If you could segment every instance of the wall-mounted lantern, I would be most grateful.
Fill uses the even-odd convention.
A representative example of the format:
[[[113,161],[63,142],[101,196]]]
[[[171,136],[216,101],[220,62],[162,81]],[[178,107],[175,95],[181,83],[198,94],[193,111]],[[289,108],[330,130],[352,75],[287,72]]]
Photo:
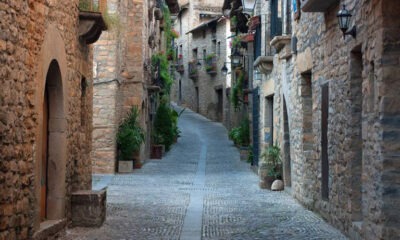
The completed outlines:
[[[242,4],[242,9],[243,7],[242,12],[245,14],[252,15],[253,13],[254,8],[256,3],[256,0],[241,0]]]
[[[240,64],[242,57],[242,56],[239,51],[235,48],[233,51],[232,55],[230,57],[232,61],[232,64],[235,66],[241,65]]]
[[[343,4],[342,9],[337,13],[337,17],[339,22],[339,26],[343,34],[344,40],[346,35],[350,35],[354,38],[356,38],[356,26],[353,26],[353,28],[351,30],[347,31],[349,27],[350,23],[350,19],[352,15],[351,15],[347,9],[346,10],[345,4]]]
[[[221,69],[222,74],[225,76],[226,76],[228,72],[228,67],[227,69],[226,63],[227,63],[229,62],[224,62],[224,64],[222,68]]]

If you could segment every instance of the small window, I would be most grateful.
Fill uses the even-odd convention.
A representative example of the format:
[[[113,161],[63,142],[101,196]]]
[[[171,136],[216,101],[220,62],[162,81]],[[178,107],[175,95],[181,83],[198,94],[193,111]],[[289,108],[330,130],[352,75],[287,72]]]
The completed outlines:
[[[203,60],[207,59],[206,58],[207,53],[206,49],[203,49]]]
[[[271,147],[273,144],[273,95],[265,98],[265,107],[264,116],[265,136],[265,143],[268,143]]]
[[[218,41],[217,46],[216,54],[219,56],[221,55],[221,43],[222,42]]]
[[[217,53],[217,45],[216,40],[212,40],[212,51],[213,53]]]
[[[194,60],[197,60],[198,58],[198,49],[196,48],[192,50],[192,56]]]

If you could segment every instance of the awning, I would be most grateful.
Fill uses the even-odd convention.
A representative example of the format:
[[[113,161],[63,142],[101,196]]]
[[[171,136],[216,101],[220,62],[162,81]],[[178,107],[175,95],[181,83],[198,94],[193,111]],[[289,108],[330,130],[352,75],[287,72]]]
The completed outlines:
[[[216,24],[221,17],[221,15],[220,15],[216,17],[211,20],[208,21],[203,23],[192,29],[185,34],[187,34],[197,31],[204,29],[208,27]]]

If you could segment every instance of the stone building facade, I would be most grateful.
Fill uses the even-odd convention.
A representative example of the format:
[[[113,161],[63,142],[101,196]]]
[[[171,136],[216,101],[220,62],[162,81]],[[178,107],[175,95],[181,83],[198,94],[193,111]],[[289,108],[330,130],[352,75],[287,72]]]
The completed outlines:
[[[230,126],[231,112],[234,112],[229,101],[228,92],[231,85],[230,74],[225,75],[221,72],[221,68],[225,65],[230,66],[229,62],[230,48],[226,39],[231,35],[230,30],[229,21],[222,17],[220,11],[222,5],[222,1],[191,1],[183,5],[174,26],[175,30],[180,33],[180,36],[175,42],[177,57],[175,80],[171,94],[172,100],[183,106],[187,107],[215,121],[223,122],[225,126]]]
[[[399,127],[398,122],[400,111],[397,91],[399,79],[399,50],[400,22],[396,17],[400,12],[400,5],[392,1],[379,0],[369,1],[328,1],[325,5],[318,1],[309,0],[305,1],[272,0],[267,2],[257,4],[254,14],[261,16],[262,28],[262,45],[267,47],[262,51],[262,57],[255,61],[255,67],[264,73],[261,80],[253,81],[254,86],[260,87],[261,115],[259,129],[262,141],[272,125],[273,139],[282,148],[283,177],[287,191],[309,208],[318,212],[326,219],[353,239],[398,239],[400,235],[399,228],[399,188],[398,181]],[[344,39],[338,25],[337,15],[342,3],[352,14],[350,27],[356,26],[357,31],[356,39],[348,35]],[[277,25],[281,24],[281,32],[276,32]],[[264,146],[273,143],[264,141]]]
[[[152,54],[158,52],[163,48],[162,39],[163,35],[161,19],[156,19],[155,12],[160,10],[160,4],[164,4],[164,1],[139,1],[117,0],[108,0],[107,4],[110,13],[118,17],[118,24],[106,34],[101,37],[94,47],[94,99],[93,110],[94,114],[93,125],[93,143],[92,160],[94,173],[115,173],[117,169],[117,156],[116,135],[118,127],[128,111],[134,106],[138,107],[141,116],[140,123],[146,133],[145,140],[140,152],[140,160],[143,161],[149,157],[149,153],[151,134],[151,100],[154,93],[152,85],[150,59]],[[172,12],[177,12],[179,7],[176,1],[166,1]]]
[[[71,196],[75,191],[91,189],[91,161],[90,161],[92,121],[92,49],[89,44],[93,43],[105,28],[101,13],[81,12],[78,8],[78,1],[1,1],[0,6],[0,80],[2,87],[0,95],[0,239],[46,239],[47,235],[56,233],[71,222]]]

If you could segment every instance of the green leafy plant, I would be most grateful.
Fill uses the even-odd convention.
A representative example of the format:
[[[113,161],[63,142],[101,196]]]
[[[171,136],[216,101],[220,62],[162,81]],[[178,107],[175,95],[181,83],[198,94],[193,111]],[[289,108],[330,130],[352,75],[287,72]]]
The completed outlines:
[[[260,156],[263,160],[262,164],[263,164],[267,167],[268,171],[268,175],[277,179],[280,179],[282,176],[281,172],[282,170],[282,166],[281,157],[280,152],[281,154],[281,150],[279,146],[273,145],[275,146],[270,146],[266,148],[262,155]]]
[[[238,22],[236,14],[234,17],[233,15],[230,19],[230,24],[234,26],[236,26]]]
[[[125,160],[132,159],[133,153],[139,151],[141,145],[145,139],[144,132],[138,123],[139,111],[135,105],[131,110],[131,111],[120,125],[118,129],[117,136],[117,144],[119,155],[118,155],[120,160]]]
[[[229,133],[229,138],[233,141],[235,145],[240,145],[240,136],[241,132],[240,127],[234,127],[236,128],[232,128]]]
[[[238,49],[241,47],[241,43],[242,39],[241,36],[237,35],[233,38],[232,42],[232,46],[230,47]]]
[[[156,113],[154,123],[154,128],[156,139],[152,139],[155,144],[161,144],[165,145],[165,149],[168,151],[169,150],[171,145],[173,144],[175,135],[174,131],[174,127],[173,120],[171,115],[171,111],[169,107],[165,101],[161,101]]]
[[[230,132],[229,133],[229,138],[233,141],[235,145],[240,146],[249,146],[250,142],[250,132],[249,121],[246,117],[240,124],[239,127],[232,128]]]
[[[249,153],[248,151],[248,157],[247,161],[248,163],[252,163],[254,158],[253,147],[250,145],[248,149]]]
[[[119,15],[115,13],[110,13],[107,8],[102,12],[103,19],[108,29],[115,30],[119,33],[120,33],[123,28]],[[93,0],[79,0],[79,3],[78,8],[82,11],[87,11],[100,12],[99,5],[95,3],[93,3]]]
[[[173,39],[178,38],[179,36],[179,34],[172,28],[172,24],[171,15],[168,6],[164,4],[162,7],[162,9],[164,17],[164,27],[166,46],[166,50],[167,56],[170,56],[169,60],[175,60],[176,57],[174,53],[173,44]]]
[[[186,109],[187,108],[182,109],[179,113],[175,110],[171,108],[171,115],[172,121],[173,127],[172,125],[174,136],[174,138],[176,138],[180,137],[180,134],[181,132],[178,127],[178,120],[181,115]]]
[[[172,38],[176,38],[174,39],[179,38],[180,35],[179,34],[174,28],[173,30],[172,28],[171,33]]]
[[[81,11],[93,11],[93,4],[92,0],[79,0],[79,4],[78,6]]]
[[[216,54],[214,53],[213,53],[206,55],[206,56],[205,60],[208,61],[214,60],[212,59],[216,57]]]
[[[197,66],[196,67],[197,61],[198,60],[193,60],[189,62],[189,75],[194,75],[198,73]]]
[[[230,99],[235,109],[239,109],[240,107],[243,95],[243,87],[245,75],[244,71],[240,69],[238,69],[237,72],[237,78],[233,86],[232,87],[232,91]]]
[[[160,77],[162,82],[162,86],[161,86],[166,93],[169,93],[173,82],[173,79],[170,73],[169,68],[169,63],[165,54],[161,53],[157,53],[159,54],[155,54],[151,57],[152,69],[153,72],[156,71],[158,66],[161,67],[157,70],[159,70]]]

